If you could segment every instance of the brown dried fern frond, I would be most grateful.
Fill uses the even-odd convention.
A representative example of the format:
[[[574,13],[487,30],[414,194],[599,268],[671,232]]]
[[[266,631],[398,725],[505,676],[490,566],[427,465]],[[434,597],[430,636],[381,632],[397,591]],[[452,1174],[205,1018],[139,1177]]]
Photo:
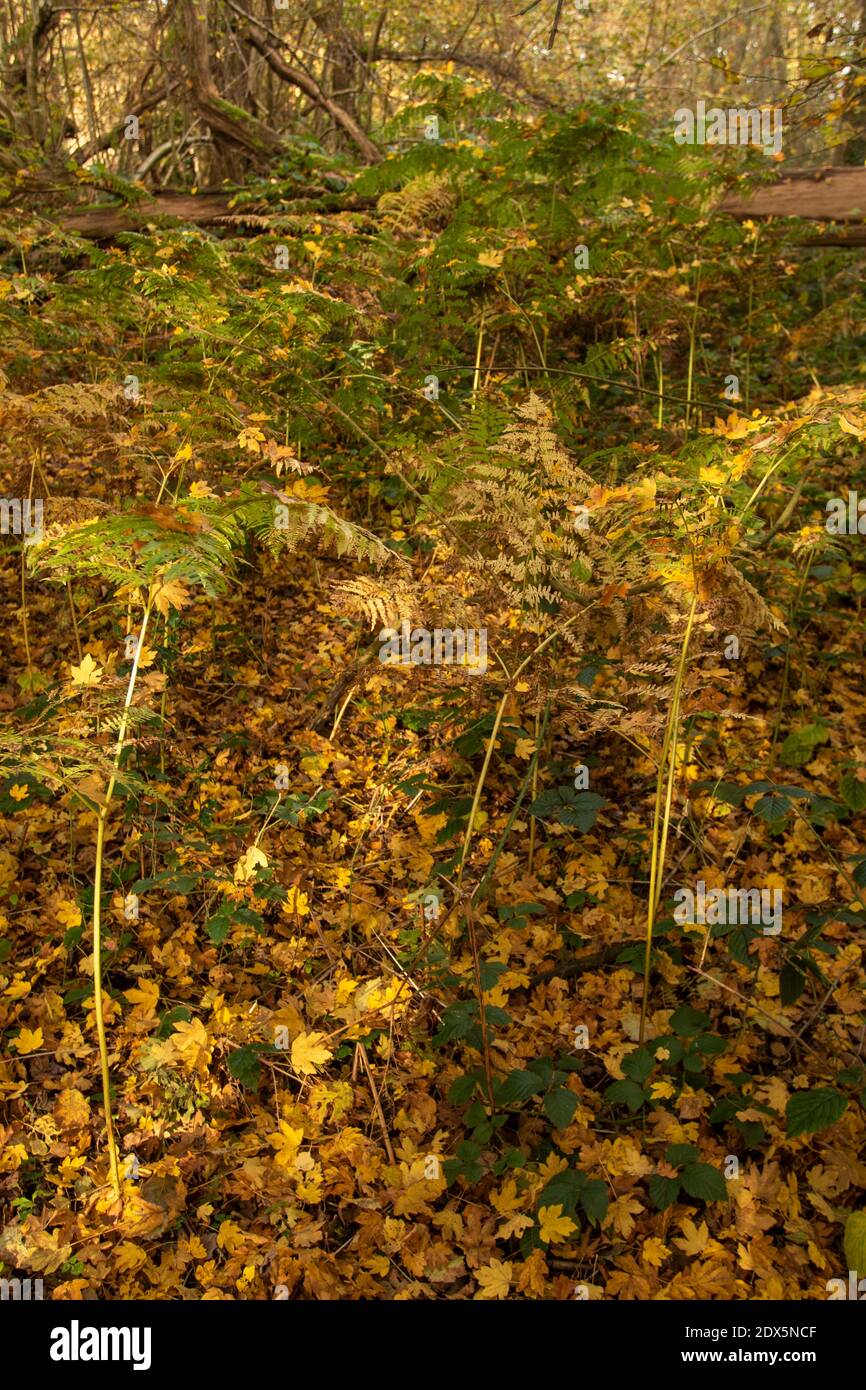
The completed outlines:
[[[365,617],[371,629],[398,628],[404,621],[414,625],[420,622],[421,607],[418,596],[411,586],[402,580],[393,580],[390,584],[368,577],[359,577],[335,585],[332,591],[332,601],[338,612]]]
[[[701,570],[699,578],[699,592],[709,620],[717,631],[743,628],[753,631],[787,634],[787,629],[783,621],[774,614],[755,587],[728,561]]]

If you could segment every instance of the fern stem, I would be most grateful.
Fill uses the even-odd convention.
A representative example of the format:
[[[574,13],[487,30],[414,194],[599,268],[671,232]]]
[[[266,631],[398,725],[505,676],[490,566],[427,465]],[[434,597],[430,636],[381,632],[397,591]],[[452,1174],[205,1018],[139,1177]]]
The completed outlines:
[[[808,579],[815,553],[814,551],[808,551],[806,557],[802,575],[792,606],[790,619],[792,631],[786,646],[785,661],[781,693],[769,756],[768,767],[772,770],[784,713],[790,676],[791,660],[791,651],[794,639],[794,632],[798,610]]]
[[[680,653],[658,771],[652,831],[652,846],[643,977],[643,992],[640,1018],[639,1045],[644,1041],[649,991],[652,934],[661,894],[676,768],[677,733],[679,723],[681,695],[687,663],[688,648],[699,596],[695,591],[688,617]],[[667,772],[664,814],[661,810],[666,771]]]
[[[108,1056],[104,1018],[103,1014],[101,902],[106,821],[115,788],[125,741],[145,634],[152,608],[153,600],[150,596],[146,604],[129,679],[115,750],[112,772],[97,817],[96,857],[94,880],[93,937],[94,1001],[100,1058],[104,1108],[110,1168],[110,1179],[115,1199],[120,1199],[121,1189],[117,1150],[111,1107]]]
[[[537,798],[538,767],[540,750],[539,742],[541,709],[536,711],[534,734],[535,749],[532,768],[531,789],[532,803]],[[530,816],[530,833],[528,851],[527,871],[530,876],[533,871],[536,829],[535,816]]]
[[[657,355],[658,395],[658,407],[657,426],[660,431],[663,427],[664,411],[664,389],[663,366],[661,350],[660,348]]]
[[[486,1011],[483,996],[483,986],[474,920],[471,901],[466,903],[466,916],[479,1010],[479,1020],[482,1039],[482,1048],[489,1113],[493,1112],[495,1108],[492,1066],[487,1025]]]
[[[482,311],[478,335],[476,357],[471,399],[471,410],[474,411],[476,407],[476,399],[479,388],[481,365],[482,350],[484,337],[484,315]]]
[[[25,547],[22,542],[21,557],[21,579],[20,583],[21,601],[21,614],[28,677],[32,671],[32,661],[29,640],[25,576],[26,572]]]
[[[80,634],[74,602],[74,598],[70,580],[65,580],[65,586],[73,629],[79,665],[81,663],[83,656],[80,638]]]
[[[476,786],[472,805],[463,843],[457,878],[458,894],[461,887],[464,869],[469,850],[476,816],[495,744],[510,692],[510,685],[505,691],[499,703],[487,747],[484,762]]]
[[[485,872],[471,896],[471,903],[480,902],[492,877],[499,859],[520,809],[531,781],[537,785],[537,769],[540,748],[545,739],[550,707],[549,697],[545,706],[544,720],[537,747],[526,773],[511,812]],[[534,829],[534,817],[531,823]]]
[[[693,317],[689,329],[689,351],[685,419],[686,430],[690,425],[695,356],[695,349],[700,293],[700,271],[697,280]]]

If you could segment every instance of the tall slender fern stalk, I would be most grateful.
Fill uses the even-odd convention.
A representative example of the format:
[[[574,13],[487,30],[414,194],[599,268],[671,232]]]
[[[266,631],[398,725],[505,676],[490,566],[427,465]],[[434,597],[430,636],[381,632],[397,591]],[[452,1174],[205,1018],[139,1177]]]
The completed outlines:
[[[699,597],[696,591],[689,611],[680,652],[658,770],[652,832],[652,846],[643,977],[643,988],[639,1034],[639,1045],[644,1042],[649,991],[651,950],[653,929],[660,902],[677,760],[676,756],[682,689],[688,658],[688,649]]]
[[[94,998],[100,1058],[107,1143],[109,1153],[110,1179],[115,1199],[122,1194],[116,1142],[111,1107],[109,1068],[105,1024],[103,1016],[101,902],[106,822],[114,792],[124,748],[143,644],[155,596],[151,593],[146,603],[127,688],[114,756],[113,767],[97,817],[96,857],[94,879],[93,942]]]

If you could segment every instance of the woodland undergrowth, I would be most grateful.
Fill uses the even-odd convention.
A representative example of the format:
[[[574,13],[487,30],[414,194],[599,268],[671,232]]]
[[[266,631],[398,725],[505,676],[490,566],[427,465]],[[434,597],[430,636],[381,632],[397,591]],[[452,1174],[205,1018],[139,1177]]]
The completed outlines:
[[[390,131],[392,154],[351,181],[344,207],[286,213],[296,169],[237,191],[233,213],[217,227],[155,226],[102,245],[60,233],[44,207],[0,211],[4,340],[0,395],[3,495],[43,507],[39,533],[1,542],[4,672],[0,737],[0,996],[4,1268],[42,1275],[54,1298],[815,1298],[863,1256],[865,1071],[863,998],[866,891],[862,536],[827,529],[827,500],[866,490],[863,251],[807,245],[797,224],[738,223],[712,212],[724,188],[757,170],[760,154],[678,149],[625,104],[536,117],[507,109],[483,83],[427,72]],[[782,893],[781,932],[747,921],[683,922],[674,894],[698,884]],[[483,664],[380,661],[384,633],[485,632]],[[418,124],[435,112],[443,138],[417,139]]]

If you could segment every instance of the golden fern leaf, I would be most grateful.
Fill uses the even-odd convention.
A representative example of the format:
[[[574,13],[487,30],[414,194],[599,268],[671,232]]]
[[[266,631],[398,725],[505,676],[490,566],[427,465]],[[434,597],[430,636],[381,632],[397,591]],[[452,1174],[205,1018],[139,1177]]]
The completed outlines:
[[[444,221],[453,209],[456,199],[449,180],[433,172],[428,172],[410,181],[402,189],[383,193],[379,199],[377,207],[385,223],[397,230],[407,230],[414,227],[428,227]]]
[[[367,619],[371,628],[398,628],[405,620],[415,625],[419,620],[420,609],[417,596],[406,582],[397,580],[386,586],[379,581],[365,576],[335,585],[332,591],[334,606],[341,612],[361,615]]]

